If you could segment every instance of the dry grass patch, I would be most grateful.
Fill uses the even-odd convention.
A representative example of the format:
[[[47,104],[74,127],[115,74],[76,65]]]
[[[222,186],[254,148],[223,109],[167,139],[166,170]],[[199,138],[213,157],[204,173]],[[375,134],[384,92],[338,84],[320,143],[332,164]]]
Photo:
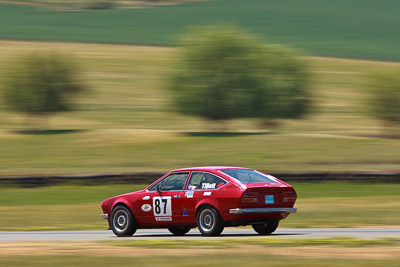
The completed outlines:
[[[327,246],[285,247],[266,247],[254,245],[241,245],[237,243],[232,243],[234,247],[229,248],[217,246],[210,248],[205,247],[200,249],[198,248],[168,248],[128,247],[107,245],[99,242],[0,242],[0,256],[5,255],[9,256],[14,255],[18,256],[23,255],[34,255],[38,256],[43,255],[102,255],[115,256],[128,255],[132,257],[159,256],[182,256],[182,254],[194,256],[219,255],[268,255],[313,258],[336,258],[355,259],[359,258],[368,259],[400,259],[400,246],[383,246],[361,247],[337,247]]]

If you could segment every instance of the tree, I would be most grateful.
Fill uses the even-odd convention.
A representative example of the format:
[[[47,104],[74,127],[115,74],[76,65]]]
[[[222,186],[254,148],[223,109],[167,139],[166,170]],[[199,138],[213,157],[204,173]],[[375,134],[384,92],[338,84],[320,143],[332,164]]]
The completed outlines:
[[[380,120],[388,126],[391,127],[400,126],[400,77],[398,73],[380,73],[373,75],[370,81],[370,94],[368,100],[367,106],[369,114],[374,117]]]
[[[51,114],[69,110],[71,107],[71,99],[78,93],[86,89],[81,83],[79,78],[79,74],[75,65],[67,57],[57,53],[32,53],[22,57],[13,65],[5,75],[5,79],[2,94],[4,99],[4,103],[12,110],[26,114],[30,117],[34,116],[38,116],[42,117]]]
[[[273,45],[264,45],[262,53],[260,57],[262,59],[259,77],[261,85],[252,93],[254,98],[252,106],[253,108],[253,117],[263,118],[265,123],[278,119],[296,119],[300,118],[307,113],[310,102],[309,88],[308,83],[308,73],[306,65],[303,59],[297,55],[295,50],[281,46]]]
[[[236,118],[250,117],[267,118],[299,118],[306,110],[308,98],[304,65],[299,57],[296,57],[294,52],[286,48],[279,46],[266,45],[260,42],[256,38],[242,30],[233,27],[213,26],[198,28],[187,34],[180,40],[181,50],[178,59],[178,64],[171,78],[170,87],[174,94],[173,101],[179,113],[198,116],[208,119],[217,121]]]

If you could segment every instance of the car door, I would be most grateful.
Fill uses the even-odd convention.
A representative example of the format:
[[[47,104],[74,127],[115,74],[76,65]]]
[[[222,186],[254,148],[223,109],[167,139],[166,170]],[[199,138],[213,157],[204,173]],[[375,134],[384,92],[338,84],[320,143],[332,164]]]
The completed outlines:
[[[188,184],[182,199],[182,217],[181,219],[183,223],[190,224],[196,224],[196,208],[197,204],[209,198],[214,199],[210,202],[214,202],[218,197],[220,193],[219,189],[223,187],[227,182],[227,181],[213,174],[207,172],[193,171],[190,176]]]
[[[180,172],[178,173],[172,173],[164,178],[154,185],[143,192],[139,201],[140,203],[140,215],[138,219],[143,226],[158,226],[174,224],[180,224],[182,215],[181,209],[182,197],[184,193],[183,189],[184,189],[189,172]]]

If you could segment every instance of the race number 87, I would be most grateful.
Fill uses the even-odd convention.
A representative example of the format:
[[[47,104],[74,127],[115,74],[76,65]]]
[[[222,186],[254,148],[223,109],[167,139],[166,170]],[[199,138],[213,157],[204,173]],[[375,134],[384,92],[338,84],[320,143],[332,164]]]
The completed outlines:
[[[172,216],[171,207],[171,198],[170,196],[167,196],[163,197],[153,197],[153,208],[154,216]]]
[[[160,214],[161,213],[160,200],[158,199],[156,199],[155,202],[155,209],[157,214]],[[167,199],[161,199],[162,203],[164,204],[163,214],[165,214],[166,213],[167,203],[168,202]]]

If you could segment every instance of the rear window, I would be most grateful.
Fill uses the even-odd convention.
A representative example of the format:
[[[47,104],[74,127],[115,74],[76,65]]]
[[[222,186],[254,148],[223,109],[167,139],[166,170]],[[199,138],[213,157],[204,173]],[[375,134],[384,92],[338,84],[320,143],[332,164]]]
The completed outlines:
[[[269,176],[253,170],[222,170],[220,171],[238,180],[242,183],[276,183],[272,176]]]

